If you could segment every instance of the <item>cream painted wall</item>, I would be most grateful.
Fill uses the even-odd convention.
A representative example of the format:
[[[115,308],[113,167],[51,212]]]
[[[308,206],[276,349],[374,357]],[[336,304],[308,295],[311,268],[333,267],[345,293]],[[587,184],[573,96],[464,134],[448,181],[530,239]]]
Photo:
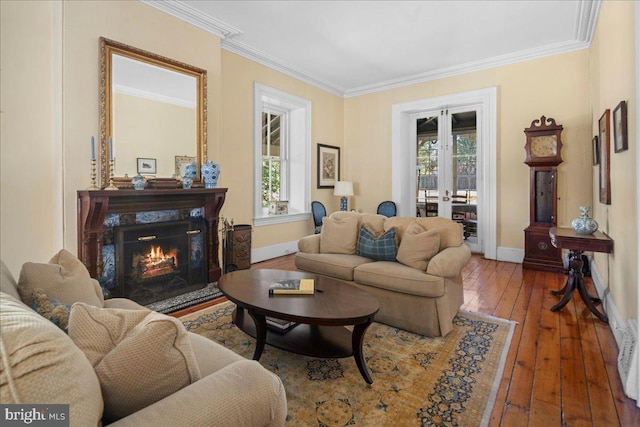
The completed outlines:
[[[114,155],[116,159],[115,168],[116,176],[123,176],[127,174],[133,178],[137,173],[137,158],[155,158],[157,162],[157,171],[154,175],[161,177],[170,177],[176,173],[175,164],[175,156],[190,156],[195,158],[197,154],[196,147],[197,114],[195,109],[141,97],[118,93],[113,97],[118,113],[114,121]],[[117,143],[121,141],[135,141],[135,143]]]
[[[595,254],[595,261],[623,321],[637,317],[638,309],[638,250],[636,212],[636,189],[638,182],[638,173],[636,166],[637,135],[635,87],[635,57],[638,48],[634,46],[634,2],[609,1],[602,2],[595,33],[590,49],[591,95],[591,105],[592,135],[598,135],[598,120],[607,108],[611,110],[611,119],[613,119],[613,111],[621,100],[627,101],[628,138],[629,150],[615,154],[612,141],[610,151],[611,167],[611,205],[606,205],[599,202],[598,185],[598,168],[592,168],[594,217],[599,224],[600,230],[608,234],[614,241],[614,251],[613,255]],[[613,142],[613,133],[609,136]]]
[[[356,182],[355,209],[374,213],[379,201],[391,198],[391,108],[393,104],[490,87],[498,87],[497,184],[497,244],[501,247],[524,249],[524,230],[529,222],[529,168],[523,162],[525,158],[525,137],[523,131],[533,120],[543,115],[551,117],[564,126],[562,154],[564,161],[559,167],[558,206],[559,225],[567,225],[579,214],[578,206],[591,203],[591,113],[589,107],[589,79],[588,50],[574,52],[457,76],[348,99],[345,103],[345,160],[349,178]]]
[[[339,209],[339,199],[332,195],[332,190],[324,189],[316,189],[316,144],[321,143],[344,148],[343,134],[344,124],[344,100],[337,96],[248,60],[238,55],[222,50],[222,73],[223,79],[222,92],[221,135],[222,147],[221,156],[211,160],[220,161],[222,169],[221,176],[229,190],[222,214],[226,217],[234,220],[235,224],[253,224],[253,107],[254,81],[312,101],[312,154],[312,167],[310,171],[312,185],[311,200],[319,200],[324,203],[329,212]],[[308,221],[296,222],[277,225],[254,227],[252,238],[253,249],[296,240],[313,232],[313,223],[310,218]],[[348,168],[342,163],[342,177]]]
[[[49,2],[6,2],[0,3],[0,63],[2,67],[0,77],[0,255],[17,279],[24,260],[48,261],[57,250],[56,244],[61,228],[60,224],[56,224],[56,207],[60,205],[61,195],[56,193],[55,177],[63,172],[53,164],[56,153],[55,141],[53,69],[55,61],[52,49],[52,39],[54,10]]]
[[[101,1],[97,2],[64,2],[64,119],[65,163],[74,167],[67,168],[65,176],[65,246],[72,252],[77,252],[76,231],[76,191],[89,185],[90,136],[99,134],[98,86],[99,82],[98,65],[99,57],[98,40],[101,36],[208,70],[208,159],[220,158],[220,85],[221,71],[219,38],[137,1]],[[224,173],[221,178],[220,186],[226,186]]]

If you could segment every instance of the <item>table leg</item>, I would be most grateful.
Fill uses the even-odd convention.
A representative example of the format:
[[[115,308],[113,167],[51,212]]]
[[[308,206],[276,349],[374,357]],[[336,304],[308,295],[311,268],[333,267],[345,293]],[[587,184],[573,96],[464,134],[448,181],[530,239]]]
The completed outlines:
[[[573,271],[570,271],[569,276],[566,284],[562,290],[564,294],[561,300],[555,305],[550,310],[554,312],[558,311],[564,307],[571,299],[576,288],[576,279],[577,279],[574,275]],[[555,295],[559,295],[561,291],[551,291],[551,293]]]
[[[602,301],[599,298],[593,297],[589,294],[586,288],[583,278],[579,276],[578,290],[580,295],[588,309],[597,317],[603,322],[608,323],[608,316],[598,311],[593,303],[598,303]]]
[[[252,309],[248,309],[248,312],[254,321],[256,329],[256,346],[253,357],[253,360],[259,360],[263,351],[265,346],[267,333],[266,318],[265,316],[257,313]]]
[[[358,368],[362,376],[368,384],[372,384],[373,381],[370,375],[366,366],[366,362],[363,355],[363,345],[364,337],[366,330],[371,324],[371,320],[367,323],[355,325],[353,330],[352,337],[352,341],[353,355],[356,362]]]

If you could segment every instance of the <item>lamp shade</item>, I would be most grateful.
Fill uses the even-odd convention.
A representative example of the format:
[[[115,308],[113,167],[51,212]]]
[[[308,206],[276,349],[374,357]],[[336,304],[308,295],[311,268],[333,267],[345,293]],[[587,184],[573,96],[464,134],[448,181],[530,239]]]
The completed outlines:
[[[335,183],[334,190],[334,196],[352,196],[354,195],[353,190],[353,183],[348,181],[338,181]]]

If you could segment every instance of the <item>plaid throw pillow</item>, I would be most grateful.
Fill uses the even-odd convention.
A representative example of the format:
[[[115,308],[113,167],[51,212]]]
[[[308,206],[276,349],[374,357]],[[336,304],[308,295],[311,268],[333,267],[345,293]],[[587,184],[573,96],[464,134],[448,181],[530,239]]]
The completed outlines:
[[[359,235],[357,241],[356,254],[360,256],[380,261],[396,261],[397,249],[396,227],[392,228],[377,236],[371,229],[368,224],[363,224],[360,229]]]

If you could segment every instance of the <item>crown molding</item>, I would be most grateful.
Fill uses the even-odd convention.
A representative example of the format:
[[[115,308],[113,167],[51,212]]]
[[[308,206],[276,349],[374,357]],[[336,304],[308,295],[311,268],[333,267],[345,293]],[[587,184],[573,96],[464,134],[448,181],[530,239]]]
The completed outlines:
[[[113,92],[145,99],[149,100],[183,107],[195,110],[196,108],[195,101],[173,97],[124,85],[113,84]]]
[[[439,69],[427,72],[392,80],[350,89],[345,92],[344,97],[347,98],[369,94],[395,88],[451,77],[459,75],[526,61],[538,59],[545,57],[574,51],[584,49],[589,47],[589,43],[570,41],[556,44],[489,58],[482,60]]]
[[[139,0],[143,3],[162,11],[194,26],[225,39],[242,33],[241,31],[223,22],[208,15],[201,14],[201,12],[185,3],[178,1],[144,0]]]
[[[224,39],[221,44],[222,48],[226,50],[239,55],[245,58],[292,77],[315,86],[326,91],[334,94],[343,97],[346,91],[345,89],[328,81],[296,67],[285,63],[281,60],[251,47],[246,44],[233,39]]]
[[[369,94],[386,90],[492,68],[541,58],[588,48],[593,36],[602,0],[580,0],[578,4],[578,12],[575,25],[574,40],[471,62],[395,79],[349,89],[344,88],[306,71],[289,64],[284,63],[279,59],[231,38],[243,32],[210,16],[204,15],[192,7],[180,1],[139,0],[143,3],[153,7],[222,38],[222,48],[250,60],[336,95],[347,98]]]

